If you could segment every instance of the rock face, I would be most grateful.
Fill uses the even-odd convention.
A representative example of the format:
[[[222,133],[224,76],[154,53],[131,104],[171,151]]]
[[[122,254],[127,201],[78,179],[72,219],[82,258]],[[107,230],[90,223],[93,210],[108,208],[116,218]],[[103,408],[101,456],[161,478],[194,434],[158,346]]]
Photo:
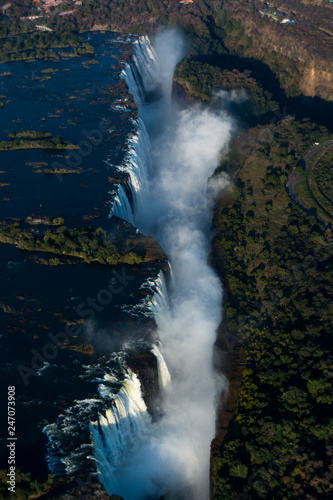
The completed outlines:
[[[228,382],[228,390],[221,393],[217,406],[216,421],[216,434],[211,444],[210,467],[211,482],[210,484],[211,496],[215,495],[215,487],[212,479],[216,477],[218,469],[218,461],[221,447],[229,428],[233,424],[237,409],[238,397],[239,392],[243,378],[243,372],[245,367],[246,355],[240,344],[235,338],[228,333],[227,324],[224,320],[220,326],[218,332],[218,336],[214,348],[214,361],[215,369],[227,376]]]
[[[190,89],[186,87],[186,82],[180,82],[176,71],[173,81],[172,90],[172,98],[181,104],[193,104],[199,102],[201,102],[205,100],[203,96],[196,95],[195,97],[193,93],[191,93]]]
[[[329,64],[326,68],[313,60],[309,64],[305,65],[302,76],[302,79],[300,83],[300,88],[304,95],[310,96],[314,96],[318,95],[325,99],[332,101],[333,100],[332,85],[331,86],[332,78],[332,73]]]
[[[241,57],[254,58],[260,60],[269,65],[279,79],[281,86],[285,89],[293,89],[292,95],[299,95],[301,91],[306,96],[317,96],[329,100],[333,99],[331,84],[332,78],[331,52],[332,48],[332,30],[331,25],[332,11],[328,2],[307,6],[305,2],[299,2],[292,0],[278,0],[274,3],[276,7],[280,3],[280,9],[295,13],[295,24],[282,24],[259,12],[263,6],[256,5],[251,11],[246,9],[247,2],[242,0],[236,4],[228,0],[224,4],[224,8],[234,23],[241,23],[235,31],[230,32],[224,40],[227,48]]]
[[[158,407],[158,403],[160,395],[160,392],[158,380],[158,375],[157,358],[150,350],[146,350],[133,355],[127,362],[129,368],[138,375],[141,383],[143,397],[149,412],[155,420],[158,416],[159,412]]]

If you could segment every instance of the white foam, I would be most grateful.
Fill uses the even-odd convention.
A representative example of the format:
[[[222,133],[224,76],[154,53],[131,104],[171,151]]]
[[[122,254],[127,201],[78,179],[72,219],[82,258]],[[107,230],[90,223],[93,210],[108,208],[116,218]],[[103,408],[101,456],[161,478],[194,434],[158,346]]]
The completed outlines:
[[[151,424],[151,418],[142,397],[140,381],[136,375],[130,370],[128,370],[120,389],[116,396],[109,394],[112,401],[111,407],[105,411],[105,415],[100,415],[98,421],[91,422],[90,427],[95,457],[101,481],[107,490],[113,493],[122,494],[117,477],[117,470],[127,457],[138,445],[143,438]]]

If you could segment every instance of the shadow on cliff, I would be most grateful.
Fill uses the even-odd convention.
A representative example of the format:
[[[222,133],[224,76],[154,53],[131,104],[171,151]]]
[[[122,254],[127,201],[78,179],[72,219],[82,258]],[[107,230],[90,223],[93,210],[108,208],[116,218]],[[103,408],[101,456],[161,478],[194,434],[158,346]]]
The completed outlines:
[[[243,58],[235,55],[219,54],[193,56],[193,60],[217,66],[221,69],[230,70],[237,69],[240,71],[251,70],[251,77],[255,78],[262,86],[266,90],[272,93],[274,98],[280,104],[280,110],[277,114],[279,119],[286,115],[294,115],[297,120],[308,118],[320,125],[325,126],[331,132],[333,132],[333,123],[331,118],[333,114],[333,101],[327,101],[317,96],[312,97],[301,95],[293,97],[288,97],[285,91],[281,86],[279,81],[273,71],[264,63],[253,58]],[[272,111],[258,117],[245,117],[245,121],[251,126],[258,124],[264,124],[269,123],[272,117]]]

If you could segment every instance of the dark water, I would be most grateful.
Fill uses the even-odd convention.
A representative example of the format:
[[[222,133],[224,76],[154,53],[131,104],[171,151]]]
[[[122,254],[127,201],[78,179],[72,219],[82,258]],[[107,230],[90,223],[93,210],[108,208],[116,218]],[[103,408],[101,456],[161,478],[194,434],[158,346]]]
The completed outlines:
[[[58,435],[58,455],[62,457],[83,445],[83,454],[76,459],[77,466],[89,452],[84,447],[89,441],[88,421],[94,419],[105,403],[98,397],[98,385],[105,373],[118,372],[124,359],[147,342],[147,334],[154,326],[143,310],[132,315],[129,310],[145,298],[147,291],[143,286],[147,278],[156,275],[159,269],[146,265],[134,267],[119,266],[112,268],[95,264],[88,265],[63,259],[58,267],[39,263],[41,256],[47,262],[50,256],[34,255],[0,243],[0,347],[2,358],[0,379],[1,393],[1,444],[7,439],[6,407],[7,386],[16,386],[17,465],[30,472],[40,474],[48,471],[46,462],[47,438],[42,428],[57,421]],[[0,78],[0,94],[12,101],[0,110],[1,140],[6,140],[9,131],[41,130],[77,144],[84,140],[88,146],[71,164],[67,162],[74,158],[69,151],[39,150],[0,152],[0,182],[10,184],[0,188],[0,218],[51,217],[64,217],[66,226],[94,225],[112,230],[114,222],[109,219],[112,181],[116,166],[121,163],[126,152],[126,139],[135,127],[131,111],[116,108],[119,98],[117,87],[120,81],[121,61],[131,42],[114,35],[92,34],[90,41],[97,51],[94,56],[27,63],[20,62],[1,65],[1,72],[10,71],[12,75]],[[43,170],[51,167],[54,161],[66,168],[74,168],[80,172],[61,176],[46,174]],[[46,82],[35,81],[35,76],[46,76],[40,71],[51,68],[59,70]],[[86,354],[78,351],[82,344],[93,344],[94,352]],[[64,465],[52,459],[50,463],[58,473],[64,472]],[[7,450],[1,446],[1,467],[7,466]],[[111,283],[113,287],[111,296],[105,291]],[[94,58],[99,64],[87,64]],[[61,341],[61,348],[53,342]]]
[[[90,217],[103,216],[107,213],[105,203],[110,186],[108,176],[112,175],[112,168],[104,163],[108,156],[111,164],[119,164],[123,155],[123,149],[130,126],[126,112],[113,111],[112,107],[118,103],[112,94],[119,79],[119,60],[126,44],[118,44],[115,37],[94,34],[89,42],[96,47],[96,56],[83,56],[79,58],[62,59],[58,62],[44,61],[10,63],[1,65],[1,72],[11,72],[12,76],[0,77],[0,92],[10,103],[0,110],[1,130],[1,140],[6,140],[9,131],[38,130],[52,133],[54,137],[61,135],[65,140],[81,145],[83,140],[82,151],[22,150],[2,153],[0,159],[0,183],[9,183],[9,186],[1,187],[0,216],[22,217],[31,214],[50,216],[62,216],[70,219],[70,223],[74,225],[82,222],[83,216]],[[37,171],[52,167],[53,162],[68,169],[79,170],[78,174],[58,176],[45,174]],[[41,78],[51,75],[51,79],[43,82],[34,80],[36,76]],[[53,74],[41,73],[47,69],[58,70]],[[92,59],[98,60],[98,64],[87,64]],[[39,162],[43,163],[41,167],[30,165]]]

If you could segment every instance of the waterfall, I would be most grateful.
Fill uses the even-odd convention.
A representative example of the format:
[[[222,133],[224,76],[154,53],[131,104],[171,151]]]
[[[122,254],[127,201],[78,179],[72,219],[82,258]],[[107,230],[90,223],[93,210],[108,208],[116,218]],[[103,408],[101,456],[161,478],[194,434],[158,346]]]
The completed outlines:
[[[119,185],[117,194],[114,199],[112,210],[110,215],[116,215],[126,219],[133,224],[133,214],[141,213],[144,207],[144,203],[148,195],[148,182],[147,175],[151,165],[151,146],[149,137],[143,121],[139,118],[137,124],[137,130],[128,140],[128,152],[122,164],[117,167],[120,172],[127,173],[129,177],[129,186],[132,196],[132,206],[129,200],[124,186]]]
[[[151,146],[149,137],[145,125],[140,117],[137,121],[137,131],[128,139],[128,152],[122,165],[118,166],[118,170],[129,174],[129,185],[132,195],[132,205],[129,200],[126,191],[121,184],[118,188],[118,192],[114,198],[111,213],[110,215],[116,215],[123,218],[132,223],[133,223],[133,213],[138,214],[143,207],[142,206],[147,197],[148,186],[147,175],[151,165]],[[141,36],[134,44],[135,46],[131,61],[125,65],[122,75],[128,86],[129,92],[133,94],[135,102],[142,105],[145,101],[148,94],[156,90],[161,85],[160,76],[160,70],[157,57],[148,37],[149,36]]]
[[[128,199],[126,191],[123,185],[120,184],[116,195],[113,200],[112,205],[112,213],[109,215],[114,215],[124,219],[133,224],[133,213],[131,205]]]
[[[163,395],[166,390],[167,390],[171,383],[171,378],[167,365],[163,356],[160,351],[156,345],[155,344],[151,350],[151,352],[156,356],[157,360],[158,368],[158,373],[159,385],[162,395]]]
[[[116,472],[118,468],[123,462],[131,451],[137,446],[139,441],[144,437],[152,421],[142,397],[141,386],[138,376],[129,369],[118,393],[114,398],[110,392],[111,407],[105,411],[105,415],[100,415],[98,420],[90,423],[90,428],[95,459],[101,481],[108,492],[121,494]],[[105,396],[106,388],[103,384],[101,391]]]
[[[87,453],[91,453],[90,445],[83,443],[80,446],[65,452],[61,445],[65,442],[70,443],[80,435],[78,434],[86,432],[87,423],[90,419],[91,413],[101,406],[101,399],[91,398],[92,399],[75,400],[72,406],[68,407],[59,415],[54,423],[48,424],[43,427],[43,431],[47,436],[48,440],[47,447],[47,458],[48,466],[52,474],[56,476],[66,474],[70,475],[75,473],[79,470],[82,463],[84,463]],[[80,415],[80,420],[78,423],[78,415]]]
[[[167,287],[165,277],[163,271],[160,271],[157,276],[149,278],[141,285],[140,289],[151,292],[146,297],[134,305],[128,306],[126,305],[122,306],[122,310],[134,316],[138,316],[142,315],[155,319],[157,323],[163,318],[167,319],[169,312],[169,303]]]
[[[135,102],[140,105],[143,104],[148,94],[154,91],[159,87],[161,82],[160,77],[160,69],[157,57],[148,37],[149,36],[141,36],[135,43],[135,49],[132,56],[131,62],[126,64],[122,74],[129,88],[129,92],[133,94]]]
[[[163,315],[167,313],[169,309],[169,303],[167,287],[165,277],[163,271],[160,271],[156,280],[147,280],[149,285],[154,292],[149,305],[150,310],[153,314],[156,319],[161,315]]]

